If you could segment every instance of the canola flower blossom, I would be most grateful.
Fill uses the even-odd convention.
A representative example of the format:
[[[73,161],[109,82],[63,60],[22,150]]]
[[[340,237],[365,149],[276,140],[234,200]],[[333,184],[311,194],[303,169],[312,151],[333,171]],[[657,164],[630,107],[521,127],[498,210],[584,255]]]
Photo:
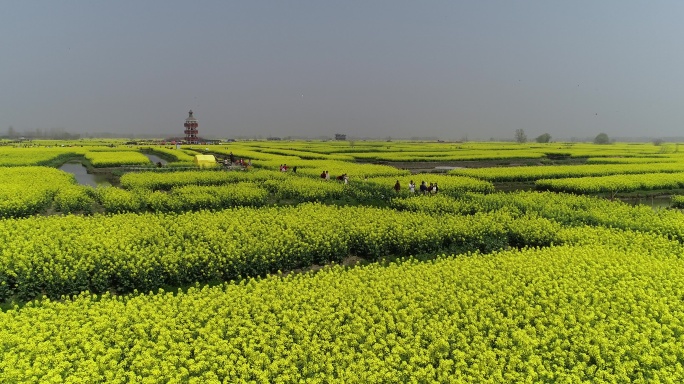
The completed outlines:
[[[346,270],[340,267],[327,268],[315,274],[291,274],[206,287],[198,286],[174,293],[167,292],[123,297],[85,294],[63,301],[37,300],[22,308],[0,313],[0,373],[7,382],[284,382],[582,382],[681,381],[684,377],[681,335],[684,329],[682,293],[684,266],[682,259],[638,244],[629,251],[609,246],[567,246],[455,257],[442,257],[430,262],[405,261],[384,266],[372,265]]]

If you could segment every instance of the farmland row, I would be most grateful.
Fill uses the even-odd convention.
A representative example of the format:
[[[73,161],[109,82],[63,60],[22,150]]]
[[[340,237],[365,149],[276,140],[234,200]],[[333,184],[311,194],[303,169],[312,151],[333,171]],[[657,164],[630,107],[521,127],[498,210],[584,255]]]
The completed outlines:
[[[259,206],[274,202],[283,201],[290,203],[333,200],[347,198],[371,203],[376,199],[386,199],[397,194],[392,188],[395,182],[393,177],[362,179],[355,175],[349,185],[333,180],[322,180],[319,175],[312,177],[302,176],[302,172],[295,174],[264,170],[238,171],[189,171],[128,173],[121,176],[120,183],[124,189],[112,187],[92,187],[77,185],[72,175],[49,167],[5,167],[0,169],[3,185],[0,191],[0,217],[22,217],[44,212],[50,209],[63,213],[79,212],[88,213],[100,211],[100,207],[106,212],[179,212],[202,209],[221,209],[234,206]],[[417,177],[429,177],[430,182],[438,180],[444,193],[455,195],[468,191],[489,192],[493,190],[491,183],[471,178],[439,175],[413,175]],[[408,184],[409,177],[396,176],[404,182]],[[399,194],[408,195],[407,187]]]
[[[535,182],[535,188],[544,190],[587,194],[596,193],[611,193],[656,190],[667,190],[684,188],[684,172],[677,173],[647,173],[635,175],[631,174],[625,174],[595,177],[584,177],[553,179],[540,179]]]
[[[135,165],[141,165],[150,164],[150,160],[143,154],[138,151],[131,151],[114,150],[110,151],[90,151],[85,154],[85,158],[96,168]]]
[[[192,171],[178,171],[165,173],[153,172],[137,172],[127,173],[121,176],[120,181],[122,187],[130,190],[137,189],[164,190],[169,190],[173,187],[189,185],[207,186],[212,185],[219,185],[238,182],[262,182],[268,180],[283,180],[288,176],[280,172],[262,170],[258,170],[250,172],[240,172],[200,171],[194,170]]]
[[[494,181],[528,181],[542,179],[601,176],[624,174],[675,173],[679,173],[684,172],[684,163],[637,163],[635,164],[597,164],[575,165],[533,166],[507,167],[499,167],[468,169],[457,169],[449,171],[449,174],[473,177],[485,180]]]
[[[417,197],[393,199],[391,206],[396,209],[433,214],[454,214],[469,215],[478,212],[494,212],[502,209],[514,214],[537,215],[565,225],[576,226],[600,226],[655,233],[684,243],[684,220],[681,212],[674,210],[662,210],[654,211],[651,207],[640,205],[634,206],[617,201],[613,201],[587,196],[579,196],[563,193],[539,192],[515,192],[517,193],[468,194],[459,199],[441,195],[425,199]]]
[[[192,164],[194,160],[194,156],[182,151],[175,149],[171,149],[164,147],[142,147],[142,151],[149,152],[156,155],[160,155],[165,158],[173,160],[167,165],[172,165],[175,163],[180,163],[184,165]]]
[[[370,259],[387,256],[429,253],[447,249],[487,252],[508,247],[543,246],[554,244],[630,244],[637,235],[632,232],[582,226],[581,222],[601,210],[588,210],[586,216],[565,217],[563,213],[573,209],[568,206],[555,210],[516,209],[515,205],[465,216],[427,212],[442,202],[439,212],[448,213],[460,204],[454,199],[436,196],[432,198],[395,199],[396,204],[412,205],[418,212],[362,207],[342,207],[307,204],[294,207],[238,208],[215,212],[204,211],[180,214],[125,214],[106,216],[37,217],[0,220],[0,301],[15,296],[25,299],[42,295],[57,296],[87,290],[101,292],[111,289],[124,292],[136,289],[144,291],[168,284],[176,286],[199,281],[226,280],[341,260],[351,254]],[[646,230],[667,237],[681,240],[681,217],[649,217],[635,209],[633,221],[623,226],[629,229]],[[608,226],[613,223],[593,217],[595,224]],[[564,227],[561,220],[570,221],[574,226]],[[506,202],[490,200],[491,207]],[[531,196],[527,203],[544,200]],[[603,213],[610,218],[616,211]]]
[[[54,166],[58,165],[71,158],[78,157],[84,157],[95,167],[109,167],[129,165],[149,164],[150,162],[148,158],[138,151],[128,149],[101,147],[67,147],[45,148],[24,148],[0,147],[0,167],[31,166],[47,165]]]
[[[563,242],[568,235],[563,235],[559,225],[547,219],[524,216],[516,217],[504,211],[464,216],[438,216],[366,207],[340,207],[315,204],[304,204],[294,207],[238,208],[215,212],[203,211],[179,214],[124,214],[105,216],[55,216],[0,220],[0,301],[16,296],[23,300],[45,294],[52,297],[89,290],[93,292],[138,290],[145,291],[169,284],[176,286],[201,281],[226,280],[342,260],[349,255],[357,255],[371,260],[386,256],[428,253],[447,249],[488,252],[510,246],[542,246]]]
[[[678,382],[684,380],[683,316],[684,261],[646,244],[634,243],[629,251],[606,246],[567,246],[506,252],[483,256],[444,257],[430,262],[406,261],[385,266],[373,265],[348,269],[337,267],[323,269],[315,274],[293,274],[207,287],[193,287],[185,292],[122,296],[84,294],[64,301],[36,300],[22,309],[0,313],[0,371],[7,382],[147,382],[151,383],[292,382]]]
[[[82,148],[22,148],[0,147],[0,167],[33,166],[52,164],[61,160],[65,161],[71,157],[82,156],[86,151]]]
[[[291,203],[334,200],[347,198],[371,204],[397,196],[409,196],[408,185],[409,177],[398,178],[406,182],[399,193],[393,189],[395,178],[374,178],[354,182],[349,185],[340,182],[288,175],[269,171],[256,171],[254,172],[184,172],[177,175],[167,174],[167,179],[148,176],[156,173],[126,174],[122,179],[122,184],[134,187],[128,190],[110,187],[98,188],[90,193],[106,212],[179,212],[202,209],[220,209],[236,206],[261,206],[277,201],[285,201]],[[458,196],[468,191],[481,192],[490,192],[494,189],[491,183],[467,177],[436,175],[422,175],[432,181],[439,181],[441,193],[453,196]],[[81,188],[80,200],[71,202],[65,198],[60,210],[66,212],[80,210],[89,213],[87,189]],[[73,198],[77,197],[78,187],[74,187]],[[134,180],[126,176],[135,176]]]
[[[80,189],[75,183],[74,176],[54,168],[44,167],[0,167],[0,177],[2,181],[0,188],[0,217],[16,217],[33,215],[50,207],[55,199],[68,199],[74,192],[73,188]]]
[[[587,158],[586,163],[589,164],[634,164],[657,163],[673,163],[678,161],[681,159],[678,157],[662,155],[657,156],[659,157],[648,156],[650,157],[597,157]]]

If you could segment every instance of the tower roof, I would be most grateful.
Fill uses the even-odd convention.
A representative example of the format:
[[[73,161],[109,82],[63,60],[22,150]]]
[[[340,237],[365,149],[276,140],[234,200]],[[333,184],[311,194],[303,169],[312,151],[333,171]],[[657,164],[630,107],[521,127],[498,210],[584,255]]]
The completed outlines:
[[[191,110],[189,111],[189,115],[186,119],[186,121],[194,121],[198,120],[193,116],[193,111]]]

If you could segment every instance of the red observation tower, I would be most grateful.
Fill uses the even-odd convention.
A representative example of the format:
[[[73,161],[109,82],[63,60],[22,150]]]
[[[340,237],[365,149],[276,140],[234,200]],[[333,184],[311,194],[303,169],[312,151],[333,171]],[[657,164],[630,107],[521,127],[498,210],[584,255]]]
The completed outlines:
[[[186,119],[184,124],[185,130],[184,129],[185,139],[186,143],[191,144],[199,144],[198,129],[198,124],[197,120],[193,115],[193,110],[189,110],[189,115]]]

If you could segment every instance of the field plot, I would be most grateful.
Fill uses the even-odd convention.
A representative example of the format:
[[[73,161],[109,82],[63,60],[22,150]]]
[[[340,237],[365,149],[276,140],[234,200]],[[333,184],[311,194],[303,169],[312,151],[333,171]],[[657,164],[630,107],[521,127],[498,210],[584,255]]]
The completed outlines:
[[[559,179],[543,179],[535,181],[535,186],[539,189],[568,192],[587,193],[624,192],[659,190],[672,190],[684,187],[684,173],[679,172],[677,173],[646,173],[638,175],[630,174],[624,174],[596,177],[561,178]]]
[[[2,182],[0,189],[0,218],[7,217],[17,217],[33,215],[45,210],[55,204],[66,212],[77,209],[82,205],[86,206],[91,202],[87,192],[88,188],[76,185],[74,177],[67,173],[50,167],[32,167],[18,166],[16,167],[0,167],[0,178]]]
[[[82,148],[75,148],[71,147],[63,148],[55,148],[51,147],[47,148],[18,148],[17,147],[0,147],[0,167],[25,166],[60,164],[70,158],[78,156],[82,156],[86,151]]]
[[[677,145],[551,143],[547,144],[330,141],[252,141],[176,149],[153,143],[132,144],[122,141],[36,142],[30,147],[0,147],[0,382],[283,382],[680,382],[684,380],[684,222],[682,196],[672,196],[673,209],[655,209],[597,197],[602,193],[660,193],[680,195],[684,184],[684,162]],[[95,188],[78,184],[73,176],[55,168],[67,161],[81,162],[92,172],[108,172],[113,185]],[[423,162],[461,167],[449,173],[416,173],[389,165]],[[213,154],[219,163],[211,170],[198,170],[191,161],[198,154]],[[500,191],[501,183],[533,184],[539,191]],[[421,181],[439,185],[435,193],[419,193]],[[168,162],[159,168],[144,155],[152,154]],[[409,180],[416,183],[416,193],[408,191]],[[231,156],[242,165],[222,163]]]
[[[653,255],[660,250],[637,246],[628,251],[604,247],[562,247],[508,252],[483,256],[446,257],[427,263],[411,261],[385,266],[371,266],[345,270],[337,267],[312,274],[270,278],[208,288],[193,288],[177,295],[162,292],[125,298],[83,295],[63,303],[44,301],[0,315],[0,350],[4,350],[0,370],[7,381],[60,380],[123,382],[147,378],[152,382],[184,382],[195,378],[203,382],[297,382],[301,380],[324,382],[441,382],[598,381],[614,382],[680,380],[684,377],[680,339],[684,325],[681,318],[684,265],[679,257]]]

